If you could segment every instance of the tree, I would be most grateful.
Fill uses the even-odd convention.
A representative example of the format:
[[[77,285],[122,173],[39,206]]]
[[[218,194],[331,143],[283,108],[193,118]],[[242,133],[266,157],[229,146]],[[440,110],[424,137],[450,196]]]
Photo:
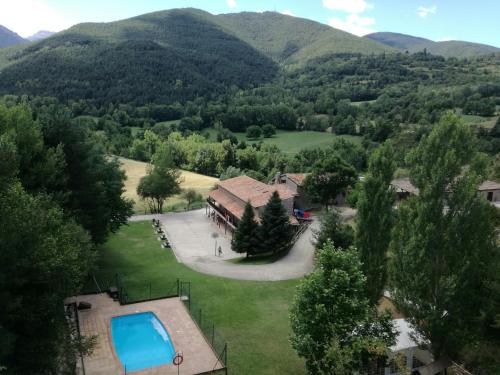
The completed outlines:
[[[246,130],[246,137],[250,139],[257,139],[261,137],[262,131],[261,127],[260,127],[256,125],[251,125],[253,126],[249,126]]]
[[[272,195],[265,207],[261,215],[260,238],[261,238],[259,250],[262,253],[272,252],[273,254],[289,250],[293,235],[293,229],[289,221],[288,214],[283,206],[277,190]]]
[[[354,239],[354,231],[349,225],[343,224],[340,215],[337,210],[331,210],[324,215],[321,221],[321,226],[319,231],[315,233],[316,248],[321,249],[327,241],[331,241],[335,247],[345,249],[353,245]]]
[[[348,186],[353,186],[357,179],[356,173],[353,167],[347,163],[337,155],[333,155],[316,161],[311,172],[304,180],[304,190],[313,202],[322,204],[328,210],[329,205],[331,205],[333,201],[339,194],[345,192]]]
[[[110,232],[114,232],[127,222],[128,218],[132,213],[132,201],[123,198],[125,174],[120,168],[118,160],[109,157],[101,145],[96,142],[91,133],[86,127],[77,123],[71,125],[66,111],[57,109],[36,112],[37,121],[32,120],[34,116],[27,107],[21,106],[2,111],[0,107],[0,122],[5,127],[1,130],[16,146],[19,163],[18,177],[26,191],[31,194],[42,192],[50,195],[64,211],[87,230],[95,243],[103,243]]]
[[[276,129],[274,125],[270,124],[266,124],[262,126],[262,133],[265,138],[269,138],[276,134]]]
[[[387,254],[391,237],[391,232],[393,224],[393,206],[395,199],[394,194],[390,187],[391,182],[395,169],[395,164],[393,160],[393,151],[390,143],[385,143],[374,151],[370,158],[368,172],[362,185],[357,205],[358,210],[357,219],[356,243],[360,256],[363,272],[367,279],[367,293],[371,304],[377,304],[383,293],[387,280]]]
[[[241,170],[238,168],[231,166],[230,166],[226,168],[226,170],[219,176],[220,180],[225,180],[236,177],[240,176],[243,174]]]
[[[386,313],[378,316],[375,308],[370,306],[365,293],[365,278],[362,273],[359,258],[354,248],[337,249],[328,240],[319,252],[315,270],[304,278],[298,286],[290,314],[292,333],[290,341],[299,356],[305,358],[307,370],[311,374],[332,374],[347,375],[364,368],[376,368],[379,361],[384,361],[385,349],[394,343],[395,339],[390,314]]]
[[[0,306],[0,364],[7,368],[7,373],[19,374],[56,373],[61,370],[60,359],[64,348],[73,345],[76,338],[72,338],[67,331],[67,323],[62,304],[65,297],[78,293],[93,262],[95,253],[89,235],[49,199],[45,196],[30,196],[17,180],[0,186],[0,241],[2,250],[0,254],[0,293],[3,302]]]
[[[162,213],[165,200],[170,196],[181,193],[180,182],[180,172],[174,166],[171,155],[171,151],[167,144],[163,144],[158,150],[153,159],[153,163],[150,167],[146,176],[142,177],[137,188],[138,195],[148,203],[151,213]]]
[[[186,200],[187,204],[187,210],[189,210],[191,206],[192,203],[198,201],[200,201],[204,198],[194,189],[187,189],[183,191],[182,197]]]
[[[245,206],[245,210],[234,234],[231,243],[232,250],[238,253],[246,253],[247,257],[256,253],[258,253],[259,245],[259,226],[255,219],[253,207],[251,205],[248,201]]]
[[[495,242],[496,238],[493,206],[477,193],[477,186],[483,178],[482,162],[478,162],[478,155],[475,149],[476,143],[470,128],[463,123],[453,114],[447,113],[433,129],[410,154],[408,158],[412,181],[419,190],[419,195],[411,198],[400,206],[391,245],[391,277],[394,298],[398,306],[426,343],[436,358],[446,355],[459,360],[462,348],[481,342],[481,322],[487,321],[494,322],[492,317],[485,317],[496,297],[492,286],[499,268],[499,250]]]

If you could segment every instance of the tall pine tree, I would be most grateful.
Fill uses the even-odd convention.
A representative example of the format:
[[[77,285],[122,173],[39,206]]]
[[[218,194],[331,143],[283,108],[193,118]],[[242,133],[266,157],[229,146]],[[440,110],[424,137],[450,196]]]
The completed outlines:
[[[371,304],[376,304],[383,293],[387,280],[387,253],[391,239],[391,231],[393,223],[393,214],[392,209],[394,202],[394,194],[390,187],[395,168],[395,164],[393,160],[393,149],[389,142],[376,149],[370,158],[368,172],[362,187],[357,205],[358,211],[357,220],[356,243],[362,264],[362,270],[367,279],[367,295]]]
[[[262,253],[272,252],[274,254],[287,250],[290,248],[293,235],[293,229],[289,221],[289,217],[285,209],[282,204],[279,194],[275,191],[266,205],[261,216],[260,236],[261,238],[259,251]]]
[[[257,221],[256,223],[254,212],[250,202],[247,202],[243,215],[233,236],[231,243],[232,250],[238,253],[246,253],[247,257],[256,253],[258,253],[259,243],[259,227]]]

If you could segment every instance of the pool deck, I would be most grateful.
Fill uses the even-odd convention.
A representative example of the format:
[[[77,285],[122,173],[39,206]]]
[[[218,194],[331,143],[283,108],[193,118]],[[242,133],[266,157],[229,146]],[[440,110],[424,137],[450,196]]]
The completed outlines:
[[[84,358],[84,363],[86,375],[125,374],[125,370],[121,364],[114,350],[110,332],[110,321],[112,317],[116,316],[150,311],[154,313],[163,324],[168,331],[176,351],[183,353],[184,361],[180,368],[180,374],[197,374],[221,368],[213,351],[198,327],[181,301],[177,297],[125,305],[121,305],[111,299],[108,294],[99,294],[78,296],[67,299],[66,303],[86,301],[92,304],[92,309],[79,311],[80,332],[84,337],[96,336],[96,344],[92,354]],[[138,375],[170,374],[177,375],[177,368],[173,365],[164,365],[137,371],[127,371],[127,373]]]

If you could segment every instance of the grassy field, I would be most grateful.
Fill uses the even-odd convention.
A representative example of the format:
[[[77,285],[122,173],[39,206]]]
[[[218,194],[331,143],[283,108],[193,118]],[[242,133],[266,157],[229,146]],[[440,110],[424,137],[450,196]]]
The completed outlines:
[[[217,331],[228,341],[228,364],[230,373],[242,375],[249,374],[271,375],[278,374],[305,374],[304,362],[293,351],[288,341],[290,332],[288,311],[298,281],[260,282],[232,280],[200,274],[177,262],[171,250],[162,249],[153,232],[151,222],[131,223],[112,236],[105,246],[101,249],[97,276],[100,280],[113,278],[115,273],[119,273],[128,294],[133,298],[144,296],[151,282],[153,295],[161,295],[163,290],[169,289],[175,282],[177,278],[191,282],[191,293],[193,301],[202,308],[205,317],[215,322]]]
[[[490,129],[494,126],[498,118],[498,116],[490,117],[486,117],[474,115],[470,115],[462,114],[461,116],[465,123],[469,124],[473,126],[478,126]]]
[[[136,190],[140,180],[146,173],[147,169],[147,163],[132,160],[123,158],[120,158],[121,165],[127,176],[127,179],[125,183],[125,191],[124,196],[135,201],[134,209],[136,213],[145,213],[145,206],[138,196]],[[219,179],[187,171],[182,171],[181,175],[182,179],[181,188],[186,189],[193,188],[205,198]],[[184,200],[179,196],[174,196],[168,199],[165,205],[167,208],[184,204]]]
[[[305,131],[290,131],[278,130],[276,135],[271,138],[262,138],[259,140],[248,140],[244,133],[234,133],[238,140],[247,142],[249,144],[255,143],[262,141],[266,144],[276,144],[284,153],[293,154],[298,153],[301,149],[309,148],[326,147],[331,144],[333,140],[340,137],[357,143],[361,143],[361,137],[346,135],[340,135],[340,136],[327,132]],[[210,136],[210,140],[215,140],[216,134],[215,129],[209,129],[205,130]]]

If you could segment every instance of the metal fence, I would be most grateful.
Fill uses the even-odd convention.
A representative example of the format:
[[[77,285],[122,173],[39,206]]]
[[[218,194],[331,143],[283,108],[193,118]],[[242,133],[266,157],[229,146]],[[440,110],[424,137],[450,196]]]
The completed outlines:
[[[201,373],[204,374],[227,374],[227,351],[228,353],[227,343],[216,329],[215,323],[208,318],[203,312],[203,310],[195,301],[191,292],[191,283],[180,281],[179,284],[179,297],[204,336],[207,342],[211,347],[217,358],[211,371]]]
[[[84,288],[82,294],[87,294],[108,293],[115,296],[121,305],[125,305],[167,298],[179,297],[188,312],[202,333],[206,341],[212,349],[217,359],[214,363],[212,370],[200,374],[227,374],[227,343],[216,329],[215,324],[204,314],[202,309],[193,299],[191,292],[191,282],[182,281],[178,279],[174,282],[167,285],[159,285],[148,281],[140,282],[135,282],[129,285],[125,285],[120,276],[116,274],[112,277],[105,278],[90,275]]]

